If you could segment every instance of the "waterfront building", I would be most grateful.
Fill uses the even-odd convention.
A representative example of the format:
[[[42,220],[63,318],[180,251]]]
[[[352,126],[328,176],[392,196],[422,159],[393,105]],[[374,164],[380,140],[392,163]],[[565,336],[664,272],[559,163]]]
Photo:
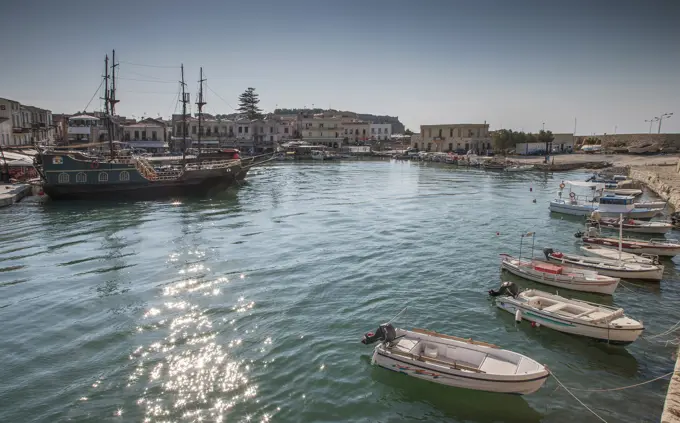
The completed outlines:
[[[3,98],[0,98],[0,144],[8,146],[27,146],[35,143],[44,144],[50,144],[54,139],[54,130],[51,111],[31,106],[23,105],[17,101]]]
[[[464,153],[468,151],[473,151],[478,153],[482,153],[492,149],[489,126],[486,122],[482,124],[454,124],[420,125],[421,141],[412,141],[411,147],[424,151],[443,152],[455,152]]]
[[[333,148],[342,148],[343,140],[347,135],[343,135],[343,117],[338,115],[320,113],[318,114],[299,114],[297,120],[297,125],[300,138],[309,143],[315,145],[322,145]]]
[[[138,149],[143,149],[149,152],[162,152],[168,148],[167,139],[167,129],[165,123],[159,119],[148,118],[136,123],[123,125],[123,137],[122,141],[126,142],[130,147]]]
[[[357,145],[362,144],[370,140],[370,122],[368,122],[357,120],[354,120],[343,123],[343,127],[344,131],[344,135],[347,139],[350,145]]]
[[[388,123],[370,123],[369,128],[370,126],[370,139],[379,141],[384,140],[389,140],[392,135],[392,125]]]

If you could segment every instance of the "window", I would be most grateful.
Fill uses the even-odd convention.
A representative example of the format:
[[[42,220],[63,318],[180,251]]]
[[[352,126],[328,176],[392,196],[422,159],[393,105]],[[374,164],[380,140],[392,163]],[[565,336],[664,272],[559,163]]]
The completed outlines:
[[[439,136],[441,139],[442,135],[442,129],[439,129]]]
[[[323,137],[323,132],[320,132],[320,137]]]
[[[477,132],[477,136],[479,139],[480,135],[480,130],[478,127]]]
[[[430,151],[431,149],[431,143],[427,143],[427,151]]]
[[[263,134],[264,132],[264,127],[260,127],[260,134]]]
[[[309,136],[311,137],[312,136],[312,132],[309,132]]]
[[[147,136],[147,133],[145,129],[143,132],[142,130],[142,140],[146,140]]]
[[[69,183],[70,178],[68,173],[60,173],[58,176],[58,183]]]
[[[335,134],[335,138],[338,138],[339,137],[339,133],[337,131]]]
[[[153,141],[157,141],[157,133],[156,131],[152,131],[152,139]]]
[[[206,135],[209,135],[207,136],[211,135],[211,129],[212,128],[208,127],[206,129]]]
[[[452,151],[453,149],[453,144],[451,143],[449,143],[449,151]]]
[[[460,139],[461,135],[461,128],[458,128],[458,136]]]
[[[272,136],[270,136],[270,142],[273,142],[274,141],[274,137]]]
[[[248,129],[248,127],[244,127],[244,131],[247,135],[248,132],[249,127]]]
[[[130,176],[128,171],[121,171],[119,175],[119,180],[122,181],[128,181],[130,180]]]
[[[139,131],[135,131],[134,134],[135,140],[139,140]]]
[[[366,129],[363,129],[362,131],[362,135],[366,135]]]
[[[319,128],[323,128],[324,126],[324,124],[323,123],[319,123]]]
[[[382,128],[378,128],[378,134],[381,134],[382,132]]]
[[[414,148],[417,149],[418,149],[418,143],[416,143],[418,142],[414,143]]]
[[[432,135],[432,133],[431,128],[428,128],[428,136],[431,137]]]
[[[100,182],[108,182],[108,173],[104,172],[100,172],[98,176],[99,183]]]
[[[192,134],[196,134],[197,132],[197,128],[196,126],[192,126],[191,129]]]
[[[83,172],[79,172],[76,176],[76,182],[79,183],[86,183],[87,181],[87,175]]]
[[[213,129],[214,134],[218,134],[219,133],[219,129],[216,125]]]
[[[375,128],[371,128],[371,133],[374,134],[375,134]]]
[[[271,135],[274,131],[274,128],[272,127],[270,127],[270,133]]]
[[[450,137],[453,137],[453,128],[450,128]]]
[[[238,129],[238,133],[243,133],[243,127],[239,126]]]
[[[289,128],[287,127],[284,128],[284,133],[287,134],[289,133]]]
[[[346,135],[348,134],[348,130],[346,128],[344,131],[345,136]]]

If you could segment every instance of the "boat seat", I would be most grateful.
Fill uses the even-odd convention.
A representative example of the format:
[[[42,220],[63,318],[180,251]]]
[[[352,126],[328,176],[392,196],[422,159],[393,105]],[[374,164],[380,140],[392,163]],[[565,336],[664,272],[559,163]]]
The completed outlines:
[[[558,311],[567,306],[567,304],[563,303],[559,303],[555,304],[543,309],[543,311],[551,312],[555,312]]]
[[[532,360],[528,360],[524,358],[521,358],[519,363],[516,369],[516,374],[524,374],[536,372],[539,368],[539,364]]]
[[[392,348],[405,353],[409,353],[418,345],[420,341],[406,338],[403,338],[399,339],[396,345],[392,347]]]
[[[446,355],[447,359],[451,360],[458,363],[459,362],[473,368],[479,368],[482,364],[486,358],[487,354],[482,352],[465,348],[459,347],[452,347],[450,346],[446,348]]]
[[[497,374],[512,375],[516,374],[518,367],[516,364],[493,357],[487,355],[483,362],[480,366],[479,369],[486,373]]]
[[[598,310],[598,309],[594,307],[592,308],[587,310],[575,316],[572,317],[576,318],[581,318],[586,316]]]

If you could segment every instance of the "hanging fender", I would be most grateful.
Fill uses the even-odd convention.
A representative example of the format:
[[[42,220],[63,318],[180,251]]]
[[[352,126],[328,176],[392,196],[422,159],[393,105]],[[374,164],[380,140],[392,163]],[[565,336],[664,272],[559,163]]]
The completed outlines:
[[[522,321],[522,311],[520,309],[516,309],[515,316],[515,320],[518,324],[519,323]]]

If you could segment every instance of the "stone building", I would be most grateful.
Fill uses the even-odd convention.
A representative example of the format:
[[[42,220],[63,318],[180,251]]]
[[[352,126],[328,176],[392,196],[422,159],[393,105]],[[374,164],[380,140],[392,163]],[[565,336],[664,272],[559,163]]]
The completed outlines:
[[[481,153],[492,149],[492,140],[489,131],[489,126],[486,122],[482,124],[450,124],[428,125],[421,125],[420,129],[421,141],[412,138],[411,147],[424,151],[443,152],[456,152],[463,153],[470,151]]]

